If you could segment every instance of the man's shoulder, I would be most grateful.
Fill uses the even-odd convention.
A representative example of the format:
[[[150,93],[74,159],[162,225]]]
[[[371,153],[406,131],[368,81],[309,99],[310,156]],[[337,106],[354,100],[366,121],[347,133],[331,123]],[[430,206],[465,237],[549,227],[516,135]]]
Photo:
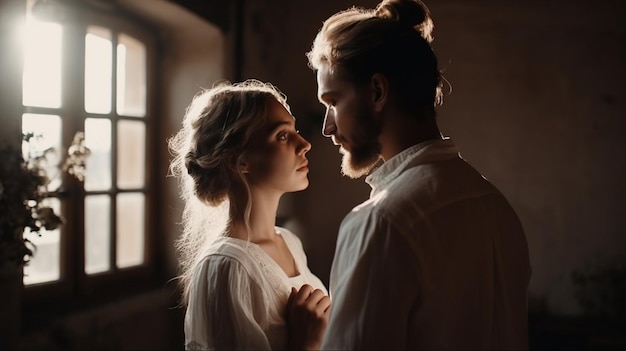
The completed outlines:
[[[464,160],[459,158],[441,161],[415,165],[404,170],[394,181],[390,182],[384,191],[388,193],[386,200],[390,204],[410,202],[414,205],[417,201],[421,206],[427,206],[449,202],[466,197],[475,197],[481,194],[500,194],[499,190],[476,169]]]
[[[351,221],[365,221],[374,218],[387,220],[394,223],[410,222],[412,226],[441,208],[465,199],[477,198],[489,194],[501,195],[499,191],[473,167],[460,158],[416,165],[408,167],[393,180],[386,184],[384,188],[377,189],[374,195],[369,199],[354,207],[350,214]]]

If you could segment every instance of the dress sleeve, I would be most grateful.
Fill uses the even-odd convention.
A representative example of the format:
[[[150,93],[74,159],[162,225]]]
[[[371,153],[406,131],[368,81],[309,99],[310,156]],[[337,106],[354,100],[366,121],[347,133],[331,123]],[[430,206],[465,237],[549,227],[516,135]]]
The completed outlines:
[[[267,319],[267,312],[265,307],[263,290],[241,263],[231,257],[212,255],[205,259],[196,275],[192,284],[192,288],[185,318],[185,350],[209,349],[214,350],[223,350],[244,349],[267,350],[271,349],[269,341],[264,331],[264,323]]]
[[[388,350],[405,348],[407,339],[407,324],[418,297],[418,285],[413,254],[406,240],[390,222],[379,216],[370,214],[367,218],[359,217],[348,226],[342,226],[338,239],[336,252],[331,273],[330,290],[332,301],[328,325],[321,349],[345,349],[360,350],[369,349]]]

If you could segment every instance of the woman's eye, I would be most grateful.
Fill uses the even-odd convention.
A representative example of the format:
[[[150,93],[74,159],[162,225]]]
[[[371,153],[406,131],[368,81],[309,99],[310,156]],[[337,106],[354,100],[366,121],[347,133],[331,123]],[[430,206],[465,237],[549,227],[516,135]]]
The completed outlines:
[[[278,134],[277,139],[283,141],[283,140],[287,140],[287,134],[286,132],[282,132]]]

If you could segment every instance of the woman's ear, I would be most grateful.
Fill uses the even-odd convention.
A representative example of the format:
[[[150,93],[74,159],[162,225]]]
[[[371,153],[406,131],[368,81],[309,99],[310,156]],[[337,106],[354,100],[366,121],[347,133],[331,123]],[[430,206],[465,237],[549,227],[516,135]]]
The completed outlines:
[[[374,73],[370,81],[370,86],[372,93],[372,101],[375,112],[380,112],[384,107],[388,98],[389,92],[389,83],[387,78],[385,75],[378,73]]]
[[[244,174],[249,173],[248,154],[245,150],[236,159],[233,163],[234,163],[233,168],[235,168],[234,171],[241,173],[239,174]]]

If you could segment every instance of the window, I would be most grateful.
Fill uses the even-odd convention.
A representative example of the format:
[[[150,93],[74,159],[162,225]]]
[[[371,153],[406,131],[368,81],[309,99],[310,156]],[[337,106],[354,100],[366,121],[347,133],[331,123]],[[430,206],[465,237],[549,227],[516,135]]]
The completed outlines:
[[[150,280],[155,263],[150,224],[154,189],[150,181],[151,142],[153,138],[155,119],[151,114],[151,76],[154,44],[148,32],[131,21],[95,13],[83,12],[75,21],[41,21],[28,14],[24,32],[25,37],[22,103],[23,103],[22,132],[41,136],[31,147],[39,149],[55,148],[48,159],[51,197],[46,199],[66,221],[61,228],[38,235],[25,234],[36,246],[35,255],[24,269],[27,300],[41,301],[42,296],[74,299],[96,294],[100,285],[115,288],[131,280],[136,283]],[[76,132],[84,132],[86,145],[90,150],[84,183],[57,171]]]

